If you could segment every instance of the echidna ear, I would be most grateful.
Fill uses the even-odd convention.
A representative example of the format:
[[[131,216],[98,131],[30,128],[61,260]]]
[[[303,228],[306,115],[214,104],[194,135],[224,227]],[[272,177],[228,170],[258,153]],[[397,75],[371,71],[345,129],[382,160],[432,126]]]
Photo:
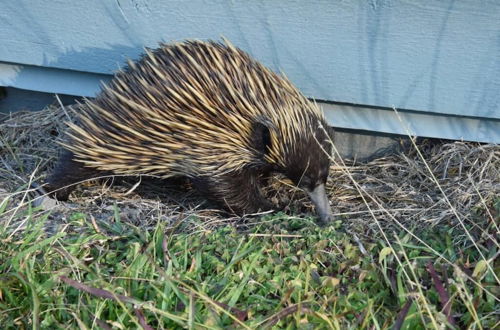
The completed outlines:
[[[271,147],[271,136],[269,127],[264,124],[265,123],[257,122],[253,124],[252,133],[252,139],[254,148],[259,151],[263,155],[265,155]]]

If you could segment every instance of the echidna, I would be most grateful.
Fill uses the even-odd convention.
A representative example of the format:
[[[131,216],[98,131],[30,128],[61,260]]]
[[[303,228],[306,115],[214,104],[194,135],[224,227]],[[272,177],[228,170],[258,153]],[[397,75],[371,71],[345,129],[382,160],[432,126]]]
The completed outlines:
[[[148,50],[137,63],[129,62],[127,68],[117,73],[109,85],[104,87],[98,96],[81,104],[77,124],[69,124],[67,139],[63,144],[66,150],[48,181],[48,187],[58,200],[66,200],[77,182],[100,176],[103,172],[124,175],[153,175],[165,178],[179,176],[189,177],[205,195],[238,215],[272,209],[272,205],[261,193],[262,180],[273,171],[283,173],[297,185],[308,193],[323,221],[329,220],[331,213],[325,189],[329,166],[328,152],[330,148],[325,119],[317,105],[304,97],[286,78],[274,73],[242,51],[229,43],[187,41],[173,44],[162,44],[157,50]]]

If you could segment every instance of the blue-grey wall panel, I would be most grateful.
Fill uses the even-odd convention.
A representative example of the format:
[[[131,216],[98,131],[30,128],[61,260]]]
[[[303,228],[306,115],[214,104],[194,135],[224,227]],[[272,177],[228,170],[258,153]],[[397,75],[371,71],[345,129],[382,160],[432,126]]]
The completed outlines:
[[[246,1],[232,0],[204,1],[116,0],[112,1],[90,0],[85,1],[71,0],[48,1],[26,0],[2,0],[0,7],[0,61],[105,74],[111,73],[128,57],[134,58],[140,53],[142,45],[155,46],[159,40],[167,41],[188,38],[219,38],[224,35],[238,46],[248,51],[275,70],[283,70],[301,89],[307,96],[319,99],[369,105],[405,108],[431,112],[492,118],[500,118],[500,0],[453,0],[431,1],[419,0],[297,1]]]

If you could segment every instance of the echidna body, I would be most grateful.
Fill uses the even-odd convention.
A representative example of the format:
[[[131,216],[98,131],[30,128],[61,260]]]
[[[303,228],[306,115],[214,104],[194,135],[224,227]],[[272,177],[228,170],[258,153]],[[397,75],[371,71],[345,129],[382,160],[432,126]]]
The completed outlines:
[[[327,221],[331,215],[324,185],[328,176],[329,158],[325,151],[330,150],[325,120],[319,108],[307,99],[285,78],[275,74],[244,52],[227,43],[189,41],[175,44],[164,45],[153,51],[147,50],[145,55],[136,63],[130,62],[127,68],[117,74],[95,99],[85,101],[79,108],[80,113],[77,124],[69,124],[68,139],[63,145],[68,152],[62,156],[54,173],[49,179],[48,186],[59,200],[66,199],[76,183],[99,175],[102,171],[124,175],[154,175],[162,177],[187,176],[211,199],[219,202],[231,211],[240,214],[270,209],[271,205],[260,192],[262,178],[272,172],[281,172],[309,193],[322,219]]]

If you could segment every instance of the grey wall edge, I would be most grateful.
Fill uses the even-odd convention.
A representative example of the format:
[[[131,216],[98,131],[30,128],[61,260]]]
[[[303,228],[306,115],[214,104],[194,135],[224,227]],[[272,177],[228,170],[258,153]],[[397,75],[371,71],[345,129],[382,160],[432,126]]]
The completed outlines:
[[[403,135],[492,143],[500,144],[500,120],[484,118],[473,118],[417,112],[396,111],[366,106],[358,106],[317,102],[323,110],[330,125],[340,128]],[[99,90],[100,83],[110,81],[110,75],[92,73],[0,62],[0,86],[10,87],[41,92],[93,97]]]
[[[0,86],[10,87],[41,92],[93,97],[99,91],[101,82],[105,83],[110,81],[111,75],[59,69],[37,66],[15,64],[0,61]]]
[[[340,105],[327,103],[318,103],[322,108],[330,125],[341,128],[411,136],[480,142],[500,144],[500,120],[463,117],[391,110],[361,106]]]

